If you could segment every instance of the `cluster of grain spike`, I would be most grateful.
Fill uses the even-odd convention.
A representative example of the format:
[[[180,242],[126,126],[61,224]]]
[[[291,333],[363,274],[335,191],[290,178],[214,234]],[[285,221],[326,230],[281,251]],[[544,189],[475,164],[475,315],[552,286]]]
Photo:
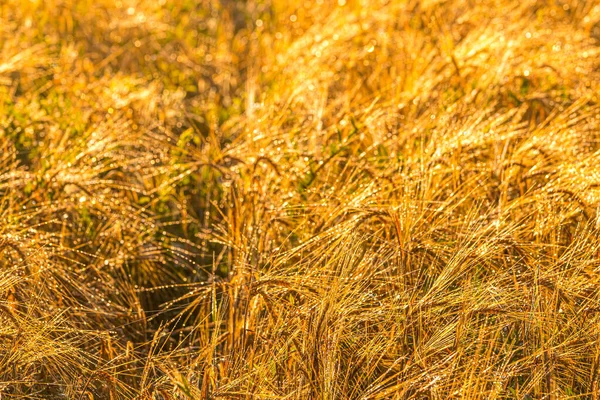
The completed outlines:
[[[0,398],[143,399],[525,399],[600,398],[600,3],[588,0],[350,0],[344,1],[230,0],[6,0],[0,3]]]

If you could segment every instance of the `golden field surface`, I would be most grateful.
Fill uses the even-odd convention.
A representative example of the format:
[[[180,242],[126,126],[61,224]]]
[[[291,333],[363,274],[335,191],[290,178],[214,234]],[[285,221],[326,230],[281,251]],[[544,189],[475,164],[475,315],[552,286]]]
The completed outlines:
[[[581,0],[306,0],[0,0],[0,399],[515,399],[600,399],[600,2]]]

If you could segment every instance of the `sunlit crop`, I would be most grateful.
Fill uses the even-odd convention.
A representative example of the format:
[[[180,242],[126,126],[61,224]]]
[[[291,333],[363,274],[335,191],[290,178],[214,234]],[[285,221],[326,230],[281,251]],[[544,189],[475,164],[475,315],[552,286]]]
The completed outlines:
[[[0,399],[433,399],[600,399],[600,2],[581,0],[450,0],[446,1],[324,0],[6,0],[0,1]]]

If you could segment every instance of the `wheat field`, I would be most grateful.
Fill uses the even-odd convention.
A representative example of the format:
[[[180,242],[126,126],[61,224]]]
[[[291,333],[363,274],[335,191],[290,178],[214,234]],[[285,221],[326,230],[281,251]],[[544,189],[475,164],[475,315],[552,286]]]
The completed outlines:
[[[370,399],[600,399],[600,2],[589,0],[81,0],[0,0],[0,399]]]

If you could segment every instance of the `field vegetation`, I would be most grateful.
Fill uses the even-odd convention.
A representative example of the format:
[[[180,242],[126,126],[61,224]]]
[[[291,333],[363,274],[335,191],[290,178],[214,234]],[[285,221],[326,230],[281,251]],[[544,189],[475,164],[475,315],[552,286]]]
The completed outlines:
[[[101,399],[600,399],[600,3],[592,0],[153,0],[0,0],[0,399]]]

